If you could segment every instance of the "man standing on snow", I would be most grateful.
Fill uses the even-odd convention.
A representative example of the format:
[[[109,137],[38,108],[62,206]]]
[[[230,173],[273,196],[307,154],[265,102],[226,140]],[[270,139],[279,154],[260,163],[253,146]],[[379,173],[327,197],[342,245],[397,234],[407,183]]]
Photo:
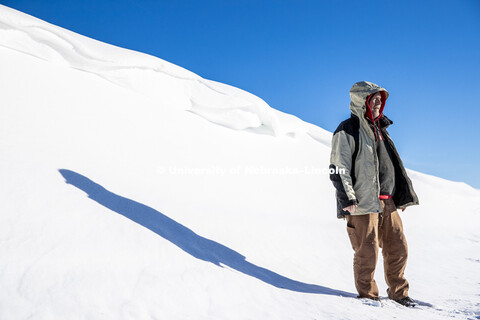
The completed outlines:
[[[409,283],[404,276],[408,252],[407,244],[403,231],[403,226],[397,208],[404,211],[407,206],[419,204],[418,199],[398,153],[386,129],[393,122],[382,114],[389,94],[387,90],[369,82],[363,81],[354,84],[350,91],[351,101],[350,105],[351,117],[340,124],[333,135],[330,164],[331,179],[336,189],[337,207],[337,217],[346,219],[348,235],[354,252],[354,275],[356,288],[360,298],[379,300],[379,291],[374,278],[379,246],[381,247],[384,260],[385,279],[388,286],[387,293],[389,298],[405,306],[415,306],[415,302],[408,296]]]

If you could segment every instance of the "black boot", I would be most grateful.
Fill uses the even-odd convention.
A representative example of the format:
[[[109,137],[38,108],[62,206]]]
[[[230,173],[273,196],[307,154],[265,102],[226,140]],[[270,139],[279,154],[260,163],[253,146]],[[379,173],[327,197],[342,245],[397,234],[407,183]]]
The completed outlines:
[[[409,307],[415,307],[417,304],[414,300],[407,296],[408,297],[402,298],[404,299],[394,300],[398,303],[404,306]]]

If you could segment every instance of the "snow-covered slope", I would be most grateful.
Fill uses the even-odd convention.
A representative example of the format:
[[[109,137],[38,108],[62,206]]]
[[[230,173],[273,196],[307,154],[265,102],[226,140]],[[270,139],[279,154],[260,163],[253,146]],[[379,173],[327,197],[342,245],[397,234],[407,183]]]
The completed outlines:
[[[0,5],[0,195],[0,319],[372,319],[382,317],[437,319],[474,319],[480,317],[480,235],[480,192],[463,183],[457,183],[408,170],[422,205],[408,208],[402,215],[409,246],[409,262],[406,273],[411,285],[411,296],[425,303],[420,309],[406,309],[386,299],[381,256],[376,277],[384,298],[381,307],[354,298],[352,254],[344,223],[336,219],[333,188],[325,172],[329,159],[329,132],[271,108],[259,98],[231,86],[204,79],[188,71],[157,58],[94,41]]]
[[[306,123],[295,117],[271,108],[261,99],[242,90],[220,83],[204,79],[193,73],[163,60],[144,54],[116,47],[90,39],[25,15],[20,16],[4,6],[0,29],[3,46],[22,52],[53,63],[95,74],[113,83],[151,98],[159,105],[193,112],[213,122],[236,129],[245,129],[277,135],[282,134],[294,135],[307,133],[322,138],[324,130]]]

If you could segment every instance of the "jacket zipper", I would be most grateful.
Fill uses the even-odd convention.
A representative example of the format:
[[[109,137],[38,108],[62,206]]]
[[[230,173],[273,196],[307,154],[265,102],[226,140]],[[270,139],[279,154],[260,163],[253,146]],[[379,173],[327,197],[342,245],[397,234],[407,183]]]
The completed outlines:
[[[380,192],[379,178],[378,167],[378,158],[375,150],[372,149],[372,152],[374,156],[375,167],[376,179],[375,184],[376,182],[377,193],[379,196]],[[369,133],[366,134],[368,135],[372,138],[376,138],[376,134],[375,136],[373,135],[367,120],[365,118],[364,120],[363,119],[364,123],[366,122],[367,128],[369,130],[365,130]],[[380,204],[380,215],[383,210],[381,209],[382,207],[381,203],[377,195],[376,199],[378,204]],[[374,144],[372,148],[375,147],[375,142],[374,140]],[[363,127],[365,127],[365,124],[364,125]]]

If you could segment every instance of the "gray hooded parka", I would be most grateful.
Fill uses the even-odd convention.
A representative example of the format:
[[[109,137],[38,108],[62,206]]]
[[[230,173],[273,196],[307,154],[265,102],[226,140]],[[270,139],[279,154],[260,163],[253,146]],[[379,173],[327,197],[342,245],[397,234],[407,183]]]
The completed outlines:
[[[336,188],[337,208],[337,218],[342,218],[350,213],[342,209],[354,204],[359,205],[353,215],[358,215],[382,212],[382,205],[379,199],[380,190],[379,173],[379,163],[376,148],[376,138],[365,116],[371,116],[371,111],[366,105],[367,98],[379,91],[382,95],[382,102],[378,124],[383,137],[393,151],[392,162],[395,169],[395,191],[392,198],[397,208],[403,209],[411,205],[419,204],[418,198],[415,192],[398,153],[385,128],[394,123],[383,114],[385,102],[389,95],[387,90],[375,84],[365,81],[354,83],[350,91],[351,103],[350,102],[351,117],[340,124],[334,133],[332,140],[332,146],[330,162],[330,178]]]

